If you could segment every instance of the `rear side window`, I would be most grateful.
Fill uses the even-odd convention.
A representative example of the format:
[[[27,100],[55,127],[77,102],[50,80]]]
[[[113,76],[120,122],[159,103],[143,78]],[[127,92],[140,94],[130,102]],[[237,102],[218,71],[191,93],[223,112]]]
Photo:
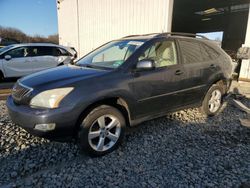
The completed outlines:
[[[209,55],[212,60],[218,58],[220,54],[215,50],[211,47],[205,44],[202,44],[205,49]]]
[[[203,57],[202,56],[200,44],[198,42],[186,40],[179,40],[179,44],[181,49],[182,54],[184,63],[186,64],[202,62],[203,61]]]
[[[38,55],[38,47],[30,47],[31,55],[32,57],[33,55],[33,57]]]
[[[202,43],[199,45],[201,46],[201,50],[204,62],[205,61],[211,61],[212,59],[210,55],[205,47],[207,47]]]
[[[57,48],[53,47],[53,52],[54,56],[70,56],[70,55],[66,50],[61,48]]]
[[[40,46],[35,48],[37,51],[35,56],[54,56],[53,52],[53,48],[51,47],[44,46]]]

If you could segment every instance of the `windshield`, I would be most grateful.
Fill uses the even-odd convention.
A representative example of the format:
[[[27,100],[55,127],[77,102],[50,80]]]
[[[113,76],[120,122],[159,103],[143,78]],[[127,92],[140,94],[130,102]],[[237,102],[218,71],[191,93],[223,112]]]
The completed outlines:
[[[94,51],[89,54],[81,59],[77,62],[77,65],[95,68],[110,68],[114,69],[119,67],[144,43],[144,40],[124,40],[120,41],[114,41],[110,42]]]
[[[13,47],[13,45],[8,45],[10,46],[6,46],[2,48],[0,48],[0,54],[5,51]]]

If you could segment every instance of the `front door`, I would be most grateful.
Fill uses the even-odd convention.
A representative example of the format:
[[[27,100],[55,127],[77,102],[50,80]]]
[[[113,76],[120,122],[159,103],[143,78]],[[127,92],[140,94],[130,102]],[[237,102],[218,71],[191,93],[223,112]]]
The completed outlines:
[[[30,55],[29,47],[20,47],[13,49],[5,53],[4,56],[8,55],[10,58],[11,59],[7,60],[3,58],[3,66],[5,71],[6,77],[19,77],[27,75],[32,73],[33,71],[33,63],[31,58]]]
[[[162,112],[169,111],[173,110],[182,104],[183,99],[179,97],[179,93],[180,87],[182,81],[183,69],[182,65],[178,63],[177,56],[177,52],[175,42],[171,40],[166,40],[164,41],[156,42],[141,54],[137,61],[149,59],[154,60],[155,64],[155,69],[142,71],[134,73],[133,87],[134,95],[136,99],[137,103],[137,110],[138,118],[145,116],[157,114]]]

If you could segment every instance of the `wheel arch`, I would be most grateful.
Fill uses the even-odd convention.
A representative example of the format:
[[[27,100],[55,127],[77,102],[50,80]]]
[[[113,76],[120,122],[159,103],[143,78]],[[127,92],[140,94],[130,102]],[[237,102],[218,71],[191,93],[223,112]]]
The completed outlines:
[[[4,72],[0,69],[0,80],[5,78]]]
[[[209,80],[208,78],[209,82],[208,87],[206,93],[212,85],[216,84],[222,87],[223,89],[223,94],[227,94],[226,93],[229,88],[231,83],[231,79],[226,77],[222,72],[215,74],[210,76]]]
[[[56,66],[61,66],[65,64],[62,62],[60,63]]]
[[[130,112],[128,104],[124,98],[120,97],[110,97],[102,99],[93,102],[86,107],[79,116],[76,125],[76,132],[77,132],[81,123],[86,116],[95,108],[101,105],[108,105],[117,108],[123,115],[125,119],[126,123],[126,125],[129,125],[130,127],[131,117]]]
[[[202,102],[203,101],[207,93],[212,86],[213,85],[218,85],[222,87],[223,91],[223,95],[227,93],[227,90],[230,86],[231,82],[227,81],[229,80],[223,77],[218,77],[215,79],[212,80],[214,81],[211,81],[206,89],[206,90],[202,98]]]

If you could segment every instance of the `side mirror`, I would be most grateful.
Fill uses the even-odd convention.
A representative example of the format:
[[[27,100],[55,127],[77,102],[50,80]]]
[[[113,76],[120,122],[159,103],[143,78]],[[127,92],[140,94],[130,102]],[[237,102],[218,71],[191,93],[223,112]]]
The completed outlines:
[[[138,62],[136,66],[136,69],[139,70],[151,70],[155,68],[155,62],[152,60],[142,60]]]
[[[237,54],[237,59],[250,59],[250,47],[242,47],[238,49]]]
[[[5,55],[4,58],[5,60],[9,61],[11,58],[11,56],[9,55]]]

